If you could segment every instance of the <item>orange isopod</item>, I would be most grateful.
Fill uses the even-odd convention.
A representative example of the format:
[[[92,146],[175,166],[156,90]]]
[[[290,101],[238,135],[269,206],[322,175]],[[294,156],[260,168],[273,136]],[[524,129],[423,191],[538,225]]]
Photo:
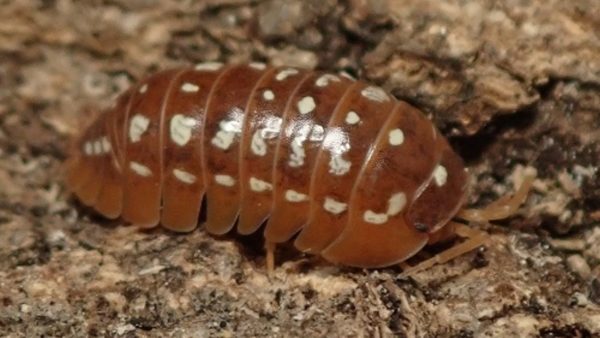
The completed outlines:
[[[268,266],[272,269],[274,244],[285,242],[297,235],[293,244],[301,251],[319,255],[328,261],[355,267],[383,267],[403,262],[426,246],[457,234],[472,238],[453,248],[443,259],[449,258],[482,244],[482,234],[451,220],[457,215],[466,220],[485,221],[507,217],[523,202],[533,178],[528,178],[512,199],[505,198],[483,210],[461,210],[467,196],[467,172],[461,159],[431,122],[416,108],[391,96],[379,87],[338,75],[287,67],[273,67],[260,63],[232,65],[211,62],[159,72],[143,80],[120,96],[113,107],[102,113],[78,139],[67,164],[67,186],[84,203],[110,219],[119,217],[142,228],[161,226],[177,232],[187,232],[196,228],[203,198],[207,204],[205,229],[212,234],[226,234],[236,225],[239,234],[252,234],[266,222],[264,233],[268,254]]]

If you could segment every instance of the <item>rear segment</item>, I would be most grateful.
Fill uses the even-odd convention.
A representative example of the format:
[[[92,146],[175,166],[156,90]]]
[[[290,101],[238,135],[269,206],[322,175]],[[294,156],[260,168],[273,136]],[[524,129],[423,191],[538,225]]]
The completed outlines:
[[[123,140],[122,129],[119,128],[129,107],[133,90],[129,90],[120,96],[112,109],[108,110],[98,117],[87,130],[83,132],[76,144],[66,165],[67,175],[66,180],[67,188],[71,191],[86,205],[92,207],[108,218],[116,218],[121,215],[123,208],[123,191],[122,166],[124,154],[121,147]]]
[[[323,257],[330,261],[346,265],[362,267],[379,267],[388,266],[405,260],[417,252],[427,243],[428,237],[427,233],[416,230],[413,225],[405,220],[406,211],[411,202],[419,194],[438,160],[440,156],[435,147],[435,134],[430,122],[417,110],[402,102],[397,102],[395,108],[384,123],[371,150],[371,156],[365,160],[353,189],[349,204],[348,221],[338,238],[322,252]]]
[[[425,185],[425,188],[410,207],[407,213],[406,218],[409,223],[414,225],[418,228],[431,234],[438,232],[454,217],[465,201],[467,194],[467,173],[462,160],[451,148],[445,138],[439,136],[436,141],[436,150],[441,156]],[[441,236],[441,239],[448,236]]]

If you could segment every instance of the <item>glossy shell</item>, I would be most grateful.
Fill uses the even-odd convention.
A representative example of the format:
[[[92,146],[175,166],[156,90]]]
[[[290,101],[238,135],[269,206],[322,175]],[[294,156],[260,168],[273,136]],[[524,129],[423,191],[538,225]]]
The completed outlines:
[[[192,67],[163,71],[148,77],[119,97],[114,107],[104,112],[81,136],[68,162],[67,185],[83,202],[109,218],[121,217],[131,223],[144,227],[153,227],[160,223],[166,228],[183,232],[193,230],[197,225],[203,197],[207,202],[206,230],[213,234],[226,234],[237,224],[238,233],[249,234],[258,230],[265,221],[264,234],[268,242],[286,242],[298,233],[294,243],[299,250],[321,255],[329,261],[346,265],[364,267],[388,266],[405,260],[420,250],[457,212],[465,198],[466,175],[463,163],[430,121],[409,104],[397,100],[378,87],[338,75],[253,63],[246,65],[223,65],[219,63],[205,63]]]

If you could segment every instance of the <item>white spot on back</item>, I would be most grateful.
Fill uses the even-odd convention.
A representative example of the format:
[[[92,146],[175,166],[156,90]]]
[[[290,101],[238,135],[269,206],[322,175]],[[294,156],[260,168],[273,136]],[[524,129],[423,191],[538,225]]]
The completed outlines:
[[[279,117],[272,117],[266,119],[265,127],[255,131],[252,137],[251,144],[251,149],[253,153],[259,156],[264,156],[267,151],[267,145],[265,140],[273,139],[278,137],[281,129],[282,119]]]
[[[315,85],[319,87],[323,87],[327,86],[330,82],[339,82],[340,80],[341,79],[337,76],[332,74],[325,74],[321,76],[315,81]]]
[[[96,139],[93,143],[93,152],[95,155],[99,155],[103,153],[103,147],[101,139]]]
[[[195,66],[195,70],[202,71],[215,71],[220,69],[223,65],[223,63],[219,62],[207,62],[203,63],[200,63]]]
[[[200,88],[198,87],[200,86],[187,82],[183,84],[182,83],[180,90],[181,88],[181,91],[188,93],[198,92]]]
[[[146,131],[148,127],[150,122],[148,118],[140,114],[137,114],[132,117],[130,121],[129,132],[129,137],[131,142],[134,143],[140,141],[142,134]]]
[[[347,208],[347,204],[342,202],[340,202],[332,198],[326,196],[323,206],[325,210],[331,213],[336,215],[341,213],[345,211]]]
[[[196,121],[194,118],[190,117],[180,114],[174,114],[170,121],[170,137],[173,142],[180,146],[183,146],[188,143],[191,138],[193,128],[196,126]]]
[[[361,95],[366,98],[373,101],[381,102],[385,102],[390,100],[389,96],[386,93],[383,89],[378,87],[372,86],[368,86],[361,91]]]
[[[250,187],[252,191],[259,192],[268,191],[272,190],[272,185],[269,183],[265,181],[258,179],[254,177],[251,177],[249,181]]]
[[[104,153],[106,153],[110,152],[112,147],[111,148],[111,144],[109,141],[107,136],[103,136],[101,139],[102,149]]]
[[[273,139],[278,137],[280,133],[281,129],[281,126],[283,121],[281,117],[274,116],[266,119],[265,123],[265,127],[261,129],[261,135],[263,139]]]
[[[241,133],[242,126],[240,121],[236,120],[224,120],[219,123],[220,130],[216,134],[212,139],[211,142],[214,146],[223,150],[227,150],[233,142],[236,134]]]
[[[320,125],[317,124],[313,125],[309,139],[314,142],[318,142],[323,141],[323,140],[325,136],[325,129]]]
[[[363,215],[363,221],[374,224],[382,224],[387,222],[389,218],[398,214],[403,210],[406,205],[407,201],[406,195],[402,191],[394,194],[389,198],[388,203],[388,208],[386,213],[377,213],[371,210],[367,210]]]
[[[446,184],[448,175],[447,171],[445,167],[441,165],[437,165],[433,172],[433,176],[435,183],[438,187],[440,187]]]
[[[93,154],[93,143],[89,141],[84,143],[84,147],[83,149],[85,154],[88,155],[88,156]]]
[[[356,112],[352,111],[350,111],[346,116],[345,121],[347,124],[352,125],[356,124],[360,122],[360,118]]]
[[[294,131],[294,138],[290,144],[291,152],[289,156],[288,166],[295,168],[300,167],[304,164],[304,160],[306,156],[305,148],[304,147],[304,143],[308,140],[315,142],[323,141],[325,134],[325,129],[320,125],[316,124],[311,126],[311,125],[306,123],[301,125],[301,127]]]
[[[294,129],[294,137],[290,144],[291,152],[289,156],[290,158],[288,162],[289,166],[294,168],[302,166],[304,163],[304,159],[306,156],[304,147],[304,143],[308,138],[311,133],[311,128],[310,124],[305,123],[303,124],[298,124],[299,128]]]
[[[152,175],[152,171],[146,166],[140,163],[133,161],[132,160],[129,164],[130,169],[140,176],[147,177]]]
[[[331,152],[332,154],[341,155],[347,152],[351,149],[351,146],[347,132],[343,128],[339,127],[330,127],[327,132],[324,138],[322,146],[325,149]]]
[[[263,91],[262,95],[264,100],[268,101],[272,101],[275,97],[274,92],[268,89],[264,91]]]
[[[261,130],[256,130],[253,135],[252,137],[251,144],[251,149],[254,154],[258,156],[262,156],[266,155],[267,151],[267,145],[263,138],[261,136]]]
[[[386,223],[388,219],[388,215],[384,213],[376,213],[370,210],[367,210],[363,215],[363,220],[368,223],[377,224],[382,224]]]
[[[394,146],[401,145],[404,141],[404,134],[401,129],[396,128],[396,129],[391,130],[388,135],[388,140],[390,145]]]
[[[390,216],[394,216],[401,212],[404,208],[406,204],[407,200],[406,196],[402,191],[391,196],[389,200],[388,201],[388,206],[387,215]]]
[[[290,202],[300,202],[307,201],[309,197],[305,194],[290,189],[285,192],[285,199]]]
[[[214,178],[216,183],[223,186],[230,187],[234,186],[235,182],[235,179],[228,175],[218,174],[214,176]]]
[[[293,75],[298,74],[298,70],[291,68],[286,69],[282,70],[276,75],[275,79],[278,81],[282,81],[286,79],[288,77]]]
[[[295,168],[302,166],[304,163],[304,159],[306,156],[303,144],[304,141],[299,137],[297,137],[292,140],[291,145],[291,151],[290,158],[288,162],[288,166]]]
[[[297,106],[299,113],[304,115],[309,113],[313,111],[315,109],[316,105],[315,100],[310,96],[306,96],[302,98],[302,99],[298,101]]]
[[[138,92],[142,94],[143,94],[147,91],[148,87],[148,85],[147,84],[143,84],[139,89]]]
[[[186,171],[178,169],[173,169],[173,175],[180,181],[187,184],[192,184],[197,180],[196,176]]]
[[[329,164],[330,170],[329,168],[329,173],[333,174],[334,175],[341,176],[345,174],[349,171],[352,163],[342,158],[342,156],[337,154],[332,154]]]
[[[266,64],[261,62],[251,62],[253,63],[249,63],[249,67],[258,70],[264,70],[266,68]]]

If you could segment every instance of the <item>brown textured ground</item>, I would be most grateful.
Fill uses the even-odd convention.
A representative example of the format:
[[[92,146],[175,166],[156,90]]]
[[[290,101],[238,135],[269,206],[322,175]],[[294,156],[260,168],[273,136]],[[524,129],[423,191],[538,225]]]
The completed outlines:
[[[543,337],[600,337],[600,182],[598,175],[600,148],[600,5],[597,0],[499,1],[375,0],[253,1],[247,0],[157,1],[0,0],[0,336],[21,337],[139,336],[144,337],[272,336]],[[419,274],[413,279],[400,279],[396,268],[371,271],[343,269],[309,261],[289,250],[278,258],[285,262],[268,281],[258,239],[215,241],[200,230],[184,236],[161,231],[140,234],[97,217],[71,201],[58,177],[70,134],[86,122],[85,107],[105,104],[134,80],[155,69],[200,60],[244,61],[250,59],[328,70],[343,70],[382,85],[430,114],[473,168],[476,189],[469,203],[484,204],[505,193],[521,176],[523,166],[535,167],[540,175],[521,215],[488,230],[494,240],[488,248]]]

